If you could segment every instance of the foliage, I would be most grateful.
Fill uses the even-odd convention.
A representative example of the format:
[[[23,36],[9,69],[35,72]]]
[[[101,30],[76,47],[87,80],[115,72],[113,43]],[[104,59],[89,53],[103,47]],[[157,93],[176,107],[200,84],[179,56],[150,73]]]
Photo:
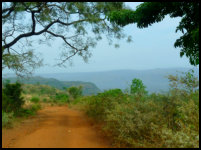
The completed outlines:
[[[43,102],[47,102],[47,98],[43,98]]]
[[[2,110],[2,127],[10,127],[12,125],[13,113],[14,112],[11,112],[7,113]]]
[[[41,109],[41,105],[39,104],[34,104],[29,108],[25,108],[27,109],[23,108],[19,109],[19,111],[14,113],[15,112],[4,112],[2,109],[2,125],[3,129],[5,126],[6,128],[14,126],[13,125],[14,120],[15,122],[16,117],[27,117],[35,115],[38,110]]]
[[[35,97],[33,97],[29,100],[34,103],[38,103],[40,101],[39,97],[33,96]]]
[[[143,83],[142,80],[138,79],[137,80],[136,78],[132,80],[132,85],[131,83],[130,90],[131,94],[136,95],[142,96],[147,94],[148,92],[144,89],[146,88]]]
[[[140,4],[135,11],[127,9],[119,10],[121,11],[114,11],[108,14],[108,20],[122,26],[124,26],[131,23],[136,23],[138,28],[145,28],[157,22],[158,22],[162,21],[165,17],[166,15],[170,15],[171,18],[180,17],[181,17],[181,22],[180,20],[179,26],[176,27],[176,32],[181,31],[183,35],[178,39],[176,41],[174,45],[176,47],[182,48],[181,49],[180,54],[181,58],[184,54],[189,58],[190,64],[194,65],[198,65],[199,63],[199,3],[197,2],[165,2],[167,3],[159,2],[145,2],[141,4]]]
[[[108,114],[106,117],[106,121],[107,123],[104,128],[109,137],[114,137],[114,142],[116,146],[121,147],[149,147],[147,146],[151,144],[149,143],[155,144],[156,148],[158,144],[154,141],[157,141],[160,136],[160,131],[156,130],[162,123],[160,119],[161,117],[162,119],[162,114],[158,114],[157,108],[161,108],[159,106],[151,101],[147,101],[143,103],[139,101],[135,101],[131,100],[130,101],[129,103],[124,103],[115,105],[114,109],[110,110],[108,110]]]
[[[60,90],[50,86],[46,85],[36,84],[38,85],[30,84],[23,84],[22,86],[23,92],[23,96],[28,98],[26,99],[34,103],[38,103],[41,99],[44,102],[63,103],[61,104],[69,102],[69,97],[67,93],[67,91]],[[11,80],[12,83],[15,80]]]
[[[112,110],[116,103],[121,103],[121,101],[126,101],[126,97],[127,98],[120,89],[110,89],[112,90],[108,90],[102,93],[100,93],[96,96],[94,96],[88,97],[88,100],[86,102],[87,105],[86,112],[89,116],[93,116],[94,117],[98,120],[100,120],[106,117],[107,110]]]
[[[36,112],[41,109],[41,105],[39,103],[35,103],[33,104],[28,108],[24,109],[26,108],[23,108],[19,111],[18,116],[19,117],[26,117],[36,115]]]
[[[38,104],[39,98],[37,97],[32,97],[31,101],[35,103],[28,107],[30,108],[24,108],[24,104],[25,100],[24,99],[21,95],[22,95],[22,85],[18,82],[11,84],[10,85],[9,81],[7,81],[3,83],[2,96],[2,127],[11,127],[16,117],[27,117],[31,115],[35,115],[37,111],[42,107],[40,106],[42,105]]]
[[[54,97],[55,101],[57,101],[61,103],[65,103],[69,102],[69,96],[65,93],[56,93],[55,98]]]
[[[13,111],[15,113],[19,111],[24,103],[24,101],[22,97],[21,98],[22,91],[21,84],[17,82],[14,84],[12,84],[6,83],[4,89],[2,89],[2,110],[6,112],[11,112]]]
[[[26,94],[39,95],[37,96],[48,95],[55,95],[55,94],[57,90],[53,87],[45,85],[37,85],[29,84],[25,84],[21,87],[23,88],[23,93]]]
[[[11,69],[15,72],[16,75],[23,77],[22,73],[23,74],[26,74],[27,76],[32,74],[33,70],[43,65],[42,60],[43,62],[43,60],[39,58],[36,54],[34,54],[32,50],[30,50],[25,53],[19,54],[13,54],[7,53],[9,54],[4,54],[2,57],[2,70],[6,68]],[[4,52],[3,49],[2,52]]]
[[[67,89],[68,92],[70,96],[74,99],[78,98],[78,97],[82,96],[82,86],[78,86],[80,87],[71,87]]]
[[[168,77],[170,84],[170,86],[172,90],[170,90],[171,94],[175,96],[176,97],[178,97],[180,93],[181,94],[183,98],[183,100],[188,100],[189,98],[193,98],[193,95],[197,95],[197,94],[199,91],[199,81],[197,77],[195,75],[193,70],[191,70],[185,73],[183,73],[184,75],[179,77],[178,75],[174,76],[173,75],[169,75]]]
[[[118,97],[119,95],[123,95],[123,91],[122,93],[121,89],[109,89],[111,90],[107,90],[102,93],[97,94],[102,97],[106,97],[104,96],[108,97],[110,96],[113,97]]]
[[[37,55],[33,53],[32,46],[33,42],[31,41],[33,36],[38,36],[38,43],[50,45],[51,42],[57,38],[63,40],[62,46],[63,46],[59,61],[56,65],[63,66],[67,60],[71,60],[73,56],[77,55],[82,57],[86,62],[91,55],[90,48],[95,47],[98,41],[101,40],[103,35],[107,36],[110,45],[114,38],[121,39],[127,37],[122,32],[122,28],[115,24],[111,23],[106,20],[106,15],[112,11],[126,8],[122,2],[50,2],[3,2],[2,5],[2,69],[7,68],[14,70],[18,76],[28,72],[30,73],[37,67],[41,65],[42,60]],[[89,32],[93,34],[88,35]],[[27,21],[21,21],[23,20],[29,20]]]
[[[64,90],[64,87],[67,88],[74,86],[83,86],[83,95],[89,95],[96,94],[101,91],[100,90],[96,85],[90,82],[72,81],[63,81],[57,80],[53,78],[34,77],[27,78],[20,78],[12,77],[8,78],[10,81],[10,83],[15,83],[17,80],[27,85],[23,85],[23,93],[28,94],[34,94],[43,95],[45,94],[50,95],[51,93],[54,94],[56,93],[56,90],[57,89]],[[3,77],[3,82],[6,82],[4,78]],[[53,88],[57,88],[55,89]]]
[[[111,138],[115,147],[151,148],[195,148],[199,147],[199,90],[188,90],[188,86],[199,88],[193,84],[189,84],[197,82],[197,79],[192,74],[186,73],[185,75],[177,78],[177,80],[170,80],[170,82],[175,82],[173,85],[184,84],[185,89],[181,86],[171,86],[170,92],[163,94],[158,94],[154,93],[149,95],[143,96],[138,100],[131,95],[125,94],[118,89],[109,90],[94,96],[83,97],[78,99],[73,103],[77,105],[80,104],[88,115],[96,119],[99,123],[103,124],[103,130],[107,136]]]
[[[7,96],[5,94],[3,88],[2,90],[2,110],[7,110],[9,108],[7,108],[8,106],[9,100]],[[9,111],[7,111],[7,112],[8,112]]]

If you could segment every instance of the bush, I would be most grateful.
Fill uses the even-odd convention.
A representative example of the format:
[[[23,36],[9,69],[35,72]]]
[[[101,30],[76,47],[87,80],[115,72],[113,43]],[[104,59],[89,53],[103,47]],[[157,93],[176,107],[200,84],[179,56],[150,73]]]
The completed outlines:
[[[112,97],[116,97],[123,96],[123,93],[121,89],[109,89],[111,90],[107,90],[102,93],[97,94],[100,96],[101,96],[110,97],[108,96]]]
[[[78,98],[78,97],[82,96],[82,86],[78,86],[80,87],[71,87],[67,89],[68,92],[70,96],[74,99]]]
[[[187,101],[189,102],[184,102],[182,101],[180,106],[178,106],[177,113],[178,111],[178,115],[175,119],[175,121],[176,125],[180,127],[176,131],[171,129],[172,128],[163,128],[162,131],[162,135],[161,135],[163,142],[164,140],[165,147],[187,148],[194,148],[199,147],[199,106],[195,104],[196,103],[192,100]]]
[[[160,111],[160,107],[152,101],[148,101],[144,102],[131,100],[130,101],[126,103],[116,104],[113,110],[108,110],[105,119],[106,125],[105,123],[104,130],[107,132],[110,137],[114,137],[114,142],[117,147],[149,147],[150,144],[154,144],[157,147],[160,134],[159,126],[163,124],[163,120],[161,120],[162,116],[163,115],[159,113]]]
[[[12,126],[13,112],[7,113],[3,111],[2,112],[2,127],[11,127]]]
[[[36,103],[32,105],[31,106],[31,107],[27,109],[24,109],[24,108],[19,111],[18,116],[22,117],[26,117],[35,115],[38,110],[41,109],[41,105]]]
[[[7,113],[9,110],[8,105],[9,107],[9,101],[10,101],[6,95],[5,94],[3,88],[2,91],[2,110],[6,111]]]
[[[2,110],[5,112],[12,112],[13,110],[14,114],[19,111],[24,103],[24,101],[22,97],[21,98],[22,91],[21,84],[18,82],[14,83],[16,84],[11,84],[7,83],[4,85],[4,89],[2,89]]]
[[[132,83],[130,87],[130,92],[131,94],[136,96],[140,96],[140,97],[147,94],[148,92],[145,90],[146,88],[143,83],[142,80],[138,79],[136,79],[136,78],[132,80]]]
[[[55,101],[56,100],[59,102],[65,103],[69,102],[69,96],[66,94],[60,93],[56,93],[55,97]]]
[[[110,110],[114,108],[115,104],[118,103],[126,102],[127,98],[127,96],[123,94],[123,92],[119,89],[111,89],[113,90],[108,90],[102,93],[100,93],[96,96],[92,96],[87,99],[89,99],[86,107],[87,107],[86,110],[87,114],[94,117],[98,120],[99,119],[103,119],[106,115],[106,110]]]
[[[38,103],[40,101],[39,97],[33,96],[35,97],[32,97],[30,101],[34,103]]]
[[[41,105],[39,104],[36,104],[32,105],[32,106],[30,110],[35,113],[39,110],[41,109]]]
[[[43,102],[47,102],[47,98],[43,98]]]

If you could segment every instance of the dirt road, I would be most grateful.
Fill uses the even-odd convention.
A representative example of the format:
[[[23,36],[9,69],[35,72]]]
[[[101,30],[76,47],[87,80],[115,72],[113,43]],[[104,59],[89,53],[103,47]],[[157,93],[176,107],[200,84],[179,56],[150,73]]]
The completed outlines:
[[[81,112],[67,108],[67,106],[49,106],[39,111],[37,116],[30,119],[25,120],[21,125],[12,129],[6,129],[2,130],[2,147],[5,148],[104,148],[111,147],[107,140],[102,136],[100,134],[100,130],[96,130],[93,125],[89,118]]]

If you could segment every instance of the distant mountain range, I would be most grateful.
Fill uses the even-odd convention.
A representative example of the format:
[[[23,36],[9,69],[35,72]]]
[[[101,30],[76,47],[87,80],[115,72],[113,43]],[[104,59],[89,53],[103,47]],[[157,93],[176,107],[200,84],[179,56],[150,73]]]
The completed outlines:
[[[181,72],[186,72],[190,70],[192,68],[170,68],[166,69],[161,69],[141,70],[118,70],[112,71],[92,72],[88,72],[68,73],[59,73],[39,74],[36,75],[46,78],[54,78],[58,80],[71,82],[69,81],[78,81],[94,83],[101,91],[115,88],[119,88],[123,90],[129,87],[132,81],[132,79],[137,78],[141,79],[149,92],[165,92],[169,90],[169,82],[167,78],[168,75],[172,75],[181,74]],[[198,78],[199,76],[199,68],[194,68],[195,74]]]
[[[103,90],[111,89],[116,88],[124,89],[129,88],[130,85],[132,81],[132,79],[137,78],[141,79],[147,88],[148,92],[160,92],[164,91],[164,92],[169,90],[169,82],[167,78],[167,76],[171,74],[172,75],[181,74],[181,72],[186,72],[190,70],[190,68],[170,68],[166,69],[162,69],[142,70],[120,70],[110,71],[94,72],[90,72],[70,73],[61,73],[41,74],[37,74],[43,77],[51,77],[59,80],[68,81],[78,81],[91,82],[97,85],[97,87]],[[198,68],[193,70],[195,70],[195,75],[198,76],[199,74],[199,70]]]

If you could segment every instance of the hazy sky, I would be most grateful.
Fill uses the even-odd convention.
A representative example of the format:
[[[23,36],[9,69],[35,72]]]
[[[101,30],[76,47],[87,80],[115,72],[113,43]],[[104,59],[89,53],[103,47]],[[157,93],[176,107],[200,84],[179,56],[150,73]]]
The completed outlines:
[[[180,58],[180,50],[175,48],[174,47],[174,43],[181,35],[181,33],[175,33],[176,25],[177,27],[181,18],[171,18],[167,15],[162,22],[154,24],[148,28],[140,29],[136,27],[136,24],[131,24],[124,27],[124,33],[132,36],[133,42],[127,43],[125,39],[123,40],[119,40],[120,48],[114,48],[114,46],[109,46],[107,41],[104,39],[98,42],[97,46],[91,50],[92,56],[86,64],[81,57],[75,56],[73,59],[73,66],[69,66],[68,64],[67,68],[52,67],[57,61],[59,55],[57,51],[60,45],[59,41],[55,40],[51,47],[45,45],[37,46],[36,51],[40,52],[45,64],[49,64],[49,66],[44,66],[34,71],[37,73],[50,73],[73,72],[83,72],[104,71],[108,70],[131,69],[135,69],[139,70],[144,69],[166,68],[173,67],[192,67],[189,63],[188,58],[184,57]],[[135,8],[139,3],[134,2],[125,3],[132,8]]]

